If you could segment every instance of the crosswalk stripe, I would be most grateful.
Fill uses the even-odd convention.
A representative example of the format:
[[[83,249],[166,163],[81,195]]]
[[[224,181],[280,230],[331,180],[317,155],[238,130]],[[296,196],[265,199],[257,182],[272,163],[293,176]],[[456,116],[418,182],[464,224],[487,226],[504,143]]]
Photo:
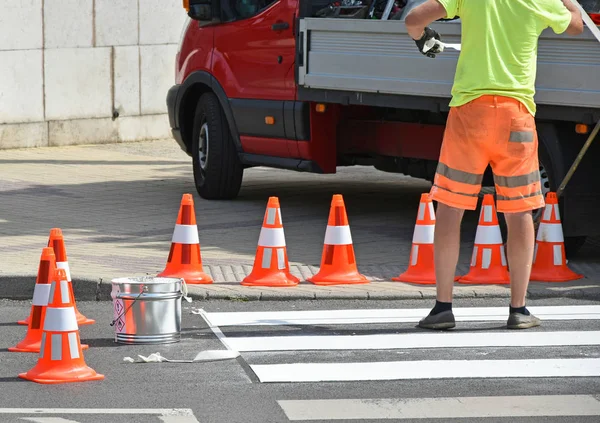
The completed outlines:
[[[502,378],[513,377],[526,378],[549,377],[600,377],[600,359],[593,359],[536,359],[514,360],[438,360],[375,362],[331,363],[250,364],[250,366],[261,382],[317,382],[386,380],[464,378]]]
[[[486,418],[578,416],[600,416],[600,400],[591,395],[549,395],[547,396],[514,396],[435,398],[415,398],[395,399],[391,398],[359,399],[281,400],[277,401],[290,421],[325,420],[409,419],[436,418]]]
[[[211,325],[222,327],[230,326],[281,325],[332,325],[355,324],[394,323],[416,323],[430,312],[429,308],[419,309],[370,309],[286,311],[254,312],[205,312],[204,316]],[[600,320],[600,306],[588,305],[577,305],[575,306],[528,306],[530,312],[543,320]],[[453,310],[456,321],[506,321],[508,316],[508,307],[457,307]]]
[[[228,337],[224,340],[232,350],[241,352],[260,351],[330,350],[370,350],[430,348],[496,347],[582,346],[587,345],[600,345],[600,331],[563,331],[559,332],[533,332],[529,333],[519,332],[436,333],[430,334],[417,333],[413,334],[342,335],[290,336],[256,337]]]

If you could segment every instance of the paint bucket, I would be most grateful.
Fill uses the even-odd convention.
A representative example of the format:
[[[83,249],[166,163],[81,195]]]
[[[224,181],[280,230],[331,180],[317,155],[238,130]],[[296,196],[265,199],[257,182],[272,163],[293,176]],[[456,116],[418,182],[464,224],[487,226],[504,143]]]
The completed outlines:
[[[150,344],[173,343],[180,341],[181,327],[181,297],[187,297],[185,282],[180,278],[170,278],[145,276],[143,277],[129,277],[113,279],[111,296],[113,301],[114,320],[111,324],[115,329],[115,342],[126,344]]]

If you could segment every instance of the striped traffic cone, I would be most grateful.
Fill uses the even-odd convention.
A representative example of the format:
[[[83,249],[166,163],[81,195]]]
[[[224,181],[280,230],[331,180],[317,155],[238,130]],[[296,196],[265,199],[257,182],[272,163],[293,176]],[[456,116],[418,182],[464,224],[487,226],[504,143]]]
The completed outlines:
[[[74,305],[69,290],[67,276],[64,269],[56,269],[51,285],[49,302],[44,323],[39,357],[36,365],[28,372],[19,374],[20,378],[44,384],[53,384],[97,380],[105,379],[103,375],[97,373],[86,365],[83,357],[82,346],[80,342],[79,331],[75,314]]]
[[[211,277],[203,271],[202,259],[195,214],[193,198],[191,194],[184,194],[181,201],[180,208],[172,238],[172,243],[165,269],[157,277],[165,277],[182,278],[188,284],[210,284],[214,282]]]
[[[299,279],[290,273],[283,225],[282,221],[279,201],[277,197],[270,197],[268,203],[259,237],[258,244],[252,271],[247,277],[242,280],[241,284],[247,286],[261,286],[278,287],[295,286],[299,283]]]
[[[502,238],[495,207],[494,198],[492,194],[485,194],[483,200],[480,215],[479,223],[477,229],[469,274],[459,277],[458,282],[465,284],[510,284],[510,280]]]
[[[310,282],[317,285],[362,284],[369,283],[368,279],[363,275],[358,272],[350,229],[345,206],[342,195],[337,194],[333,196],[324,242],[324,245],[320,269],[318,273],[307,280]]]
[[[391,279],[395,281],[419,284],[436,284],[436,279],[434,261],[434,246],[435,214],[434,207],[429,193],[423,193],[421,196],[413,237],[408,269],[397,277]]]
[[[61,229],[57,228],[53,228],[50,232],[48,246],[53,247],[56,258],[56,267],[59,269],[64,269],[66,274],[69,288],[69,295],[71,296],[74,307],[78,325],[85,325],[94,324],[95,320],[86,317],[78,311],[73,290],[69,264],[67,258],[67,254],[63,235]]]
[[[25,338],[14,347],[7,348],[12,352],[39,352],[42,336],[43,327],[52,279],[56,270],[56,260],[53,248],[47,247],[42,250],[33,296],[33,303],[30,312],[27,331]]]
[[[580,279],[585,276],[575,273],[567,267],[564,243],[564,239],[561,222],[557,194],[549,191],[546,195],[546,203],[543,215],[538,229],[530,280],[534,281],[553,282],[563,282]]]

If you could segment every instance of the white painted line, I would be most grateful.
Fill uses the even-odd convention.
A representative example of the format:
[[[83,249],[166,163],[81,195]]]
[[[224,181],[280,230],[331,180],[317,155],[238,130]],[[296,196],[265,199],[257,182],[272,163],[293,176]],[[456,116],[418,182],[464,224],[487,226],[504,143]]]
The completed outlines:
[[[205,310],[201,309],[200,308],[199,313],[201,316],[206,322],[209,327],[212,331],[215,336],[220,340],[227,350],[233,350],[228,343],[225,336],[218,326],[214,325],[209,318]]]
[[[423,308],[419,309],[387,309],[333,310],[281,311],[259,312],[219,312],[209,313],[205,312],[203,317],[214,326],[277,325],[318,325],[392,323],[416,323],[430,312],[430,308]],[[527,306],[531,313],[544,320],[600,320],[600,306]],[[456,321],[506,321],[508,317],[508,307],[472,307],[460,308],[453,309]]]
[[[83,414],[106,414],[110,415],[115,414],[125,414],[154,415],[173,416],[177,415],[184,416],[193,416],[193,413],[191,409],[140,409],[88,408],[0,408],[0,414]]]
[[[24,417],[20,419],[22,420],[29,421],[36,423],[80,423],[75,420],[70,420],[59,417]]]
[[[530,360],[455,360],[376,362],[338,363],[303,363],[256,365],[250,366],[261,382],[305,382],[389,380],[467,378],[495,378],[574,377],[600,377],[600,359],[532,359]]]
[[[227,342],[232,349],[239,352],[258,351],[334,350],[376,350],[399,349],[434,348],[521,347],[576,346],[589,345],[600,345],[600,331],[559,331],[557,332],[499,332],[439,333],[425,334],[421,333],[399,334],[353,335],[294,336],[254,337],[227,337]]]
[[[474,418],[582,416],[600,416],[600,400],[591,395],[549,395],[547,396],[511,396],[436,398],[411,398],[401,399],[389,398],[361,399],[283,400],[277,401],[290,421],[322,420],[349,420],[396,419]]]

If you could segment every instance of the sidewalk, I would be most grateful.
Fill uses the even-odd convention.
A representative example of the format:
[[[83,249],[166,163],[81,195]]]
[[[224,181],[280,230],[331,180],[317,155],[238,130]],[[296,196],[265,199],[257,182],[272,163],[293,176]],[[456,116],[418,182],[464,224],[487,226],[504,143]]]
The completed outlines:
[[[293,299],[379,299],[434,298],[435,287],[391,282],[391,278],[404,271],[407,265],[420,193],[429,190],[428,182],[363,167],[340,169],[336,175],[315,175],[270,169],[255,168],[246,171],[241,195],[234,201],[204,201],[197,195],[193,183],[190,160],[172,140],[139,143],[16,150],[4,150],[0,159],[0,298],[31,299],[39,258],[52,227],[63,229],[77,300],[110,300],[111,278],[156,274],[164,268],[182,193],[193,193],[204,266],[216,282],[211,285],[189,286],[192,297],[208,299],[236,298],[246,300]],[[325,287],[315,286],[304,280],[318,271],[331,198],[336,193],[344,194],[359,268],[372,282],[365,285]],[[270,195],[279,196],[292,273],[301,278],[301,285],[290,288],[248,288],[238,283],[250,272],[267,200]],[[571,283],[531,283],[529,297],[569,297],[600,299],[600,239],[591,239],[569,264],[572,269],[587,277]],[[463,227],[462,248],[458,272],[467,273],[477,222],[477,213],[467,213]],[[456,284],[456,297],[509,297],[508,286],[469,286]]]

